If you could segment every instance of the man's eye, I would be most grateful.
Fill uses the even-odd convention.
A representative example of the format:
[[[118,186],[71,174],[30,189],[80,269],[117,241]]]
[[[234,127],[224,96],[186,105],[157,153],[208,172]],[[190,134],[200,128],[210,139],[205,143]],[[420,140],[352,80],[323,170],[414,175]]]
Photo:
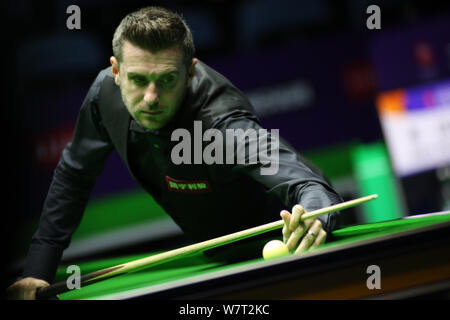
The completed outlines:
[[[160,81],[160,83],[165,87],[170,87],[176,84],[177,78],[175,75],[170,75],[163,77]]]
[[[131,80],[135,83],[135,84],[139,86],[143,86],[146,85],[147,81],[145,78],[136,77]]]

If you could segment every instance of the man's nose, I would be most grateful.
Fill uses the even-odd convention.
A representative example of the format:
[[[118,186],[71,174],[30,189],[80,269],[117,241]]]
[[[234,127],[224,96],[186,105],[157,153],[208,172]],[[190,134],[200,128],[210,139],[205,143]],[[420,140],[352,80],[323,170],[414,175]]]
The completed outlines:
[[[154,82],[151,82],[146,89],[144,96],[144,101],[149,104],[152,104],[158,101],[159,97],[158,95],[157,88]]]

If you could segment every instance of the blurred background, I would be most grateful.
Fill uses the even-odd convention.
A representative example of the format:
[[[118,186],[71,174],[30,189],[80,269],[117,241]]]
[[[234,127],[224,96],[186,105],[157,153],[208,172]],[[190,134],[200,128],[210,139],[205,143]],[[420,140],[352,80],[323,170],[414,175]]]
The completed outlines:
[[[321,168],[346,200],[377,192],[380,198],[372,203],[352,209],[342,215],[341,226],[400,218],[405,216],[450,210],[450,3],[425,1],[287,0],[124,1],[108,0],[32,1],[18,0],[2,4],[4,28],[3,91],[4,115],[3,138],[5,166],[4,221],[6,249],[11,258],[10,271],[20,270],[32,235],[36,229],[41,209],[62,149],[70,141],[80,106],[99,70],[108,66],[113,32],[126,13],[147,5],[161,5],[182,14],[192,29],[197,49],[197,57],[223,74],[249,96],[265,128],[280,129],[280,135]],[[112,155],[94,189],[83,220],[63,258],[67,261],[132,246],[170,244],[169,239],[182,239],[181,232],[160,207],[135,184],[117,154]],[[368,6],[374,4],[381,8],[381,29],[369,30],[366,23],[371,14],[366,12]],[[66,22],[71,14],[65,12],[70,5],[78,5],[81,11],[81,29],[67,29]]]

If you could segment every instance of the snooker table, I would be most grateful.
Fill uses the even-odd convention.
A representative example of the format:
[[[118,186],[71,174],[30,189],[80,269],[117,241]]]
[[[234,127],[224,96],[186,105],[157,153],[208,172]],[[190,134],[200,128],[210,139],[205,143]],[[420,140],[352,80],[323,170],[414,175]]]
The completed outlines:
[[[60,294],[58,298],[62,300],[73,300],[96,299],[105,300],[128,299],[262,299],[266,300],[315,299],[400,299],[417,297],[436,292],[443,292],[450,299],[450,211],[438,213],[413,216],[394,220],[351,226],[335,230],[327,243],[316,249],[301,255],[293,255],[267,260],[260,258],[246,259],[230,263],[209,258],[200,252],[140,271],[111,278]],[[79,263],[82,275],[91,272],[147,256],[154,253],[144,253],[126,256],[107,258]],[[380,279],[381,288],[369,289],[366,283],[371,275],[366,269],[372,265],[378,266],[381,272]],[[65,281],[68,276],[65,272],[67,266],[61,265],[57,273],[55,281]],[[258,243],[255,250],[262,252],[263,243]]]

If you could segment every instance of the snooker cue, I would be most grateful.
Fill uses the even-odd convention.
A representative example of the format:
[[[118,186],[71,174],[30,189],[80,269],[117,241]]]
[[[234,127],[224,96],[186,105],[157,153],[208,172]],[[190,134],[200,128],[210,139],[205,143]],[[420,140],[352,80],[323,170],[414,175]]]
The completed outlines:
[[[210,249],[237,241],[281,228],[285,225],[283,219],[273,222],[215,238],[168,251],[107,268],[84,275],[80,277],[80,285],[86,285],[113,277],[125,273],[133,272],[159,264],[190,254]],[[317,218],[322,215],[346,209],[374,199],[378,198],[377,194],[363,197],[305,213],[301,217],[301,221]],[[68,289],[66,282],[64,281],[39,289],[36,294],[36,299],[46,299],[54,297],[58,294],[69,291],[74,289]]]

